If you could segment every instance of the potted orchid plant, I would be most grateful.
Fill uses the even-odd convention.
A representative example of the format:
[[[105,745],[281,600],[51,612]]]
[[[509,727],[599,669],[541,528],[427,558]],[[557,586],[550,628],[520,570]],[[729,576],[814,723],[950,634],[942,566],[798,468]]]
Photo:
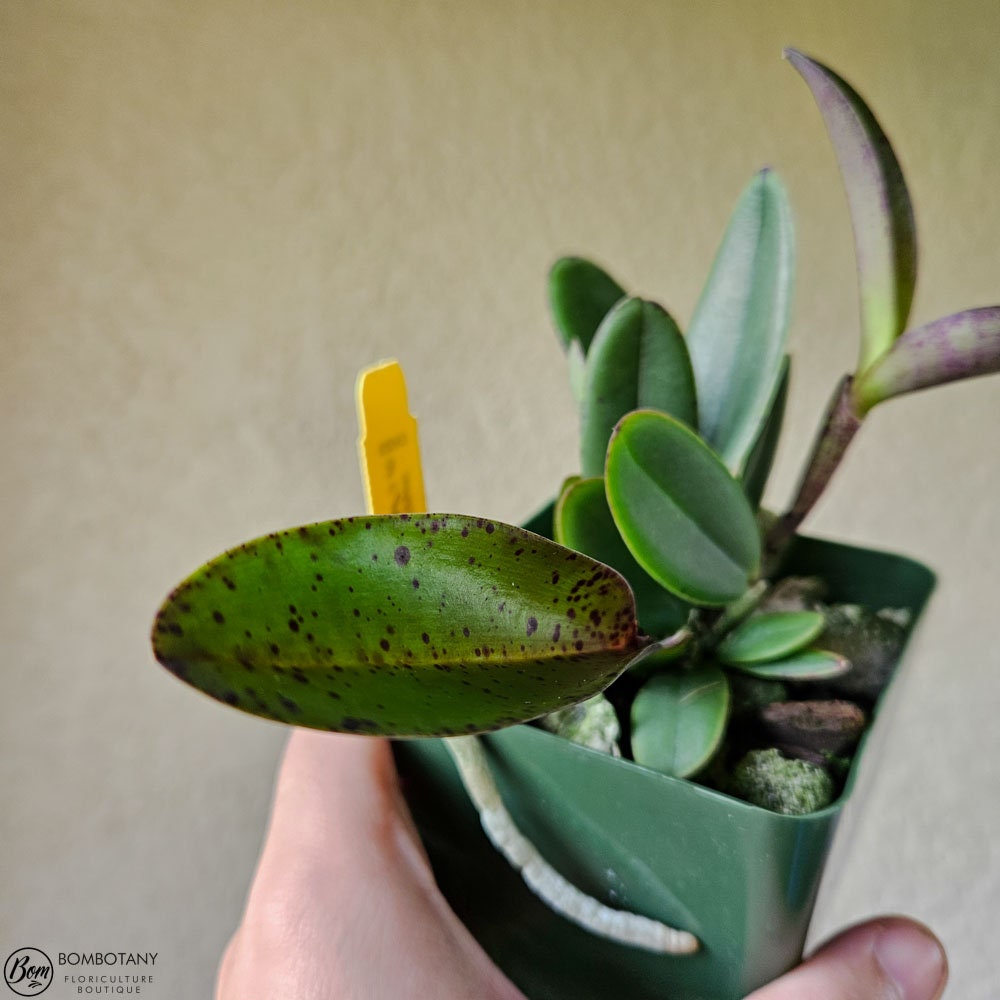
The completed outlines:
[[[580,463],[547,506],[521,527],[467,515],[425,513],[419,505],[282,530],[232,549],[203,566],[172,591],[155,617],[154,654],[173,674],[223,703],[281,723],[398,739],[399,768],[440,884],[457,911],[512,979],[530,996],[739,997],[784,971],[799,958],[831,837],[854,782],[860,754],[901,651],[934,583],[931,573],[910,559],[808,539],[798,531],[872,409],[905,392],[1000,370],[1000,307],[976,308],[908,330],[917,259],[914,218],[900,166],[881,127],[861,97],[832,70],[794,50],[786,55],[810,87],[827,125],[844,177],[855,236],[862,306],[858,369],[838,382],[792,503],[780,517],[759,507],[781,429],[790,371],[787,343],[794,268],[793,211],[775,171],[758,172],[739,199],[686,334],[660,304],[630,294],[606,270],[582,258],[563,258],[549,273],[549,297],[580,413]]]

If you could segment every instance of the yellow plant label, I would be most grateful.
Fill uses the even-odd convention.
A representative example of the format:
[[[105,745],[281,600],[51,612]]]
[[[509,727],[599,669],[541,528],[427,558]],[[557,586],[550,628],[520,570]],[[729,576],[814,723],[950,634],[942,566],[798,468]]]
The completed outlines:
[[[389,360],[364,370],[358,376],[356,391],[360,430],[359,449],[368,510],[374,514],[421,513],[426,511],[426,506],[416,420],[409,411],[404,373],[398,361]]]

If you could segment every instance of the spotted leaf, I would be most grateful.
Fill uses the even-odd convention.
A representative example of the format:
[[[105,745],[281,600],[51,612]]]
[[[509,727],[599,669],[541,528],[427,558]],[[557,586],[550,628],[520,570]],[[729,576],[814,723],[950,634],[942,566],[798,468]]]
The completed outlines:
[[[196,571],[170,594],[156,617],[152,637],[156,657],[174,674],[213,697],[248,712],[287,723],[329,730],[400,736],[448,735],[492,730],[530,719],[594,696],[622,671],[637,649],[634,601],[627,583],[612,569],[518,527],[466,516],[429,514],[362,517],[310,525],[269,535],[229,551]]]

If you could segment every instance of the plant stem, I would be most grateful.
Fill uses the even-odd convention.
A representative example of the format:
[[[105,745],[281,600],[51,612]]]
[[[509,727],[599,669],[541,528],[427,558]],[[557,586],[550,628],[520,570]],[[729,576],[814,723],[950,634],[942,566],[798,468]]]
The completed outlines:
[[[647,636],[642,638],[648,642],[640,647],[636,655],[630,660],[626,669],[630,670],[647,658],[662,652],[674,650],[679,651],[674,655],[679,655],[695,637],[695,633],[689,625],[684,625],[671,635],[655,641]]]
[[[518,829],[503,802],[493,778],[481,742],[477,736],[447,738],[443,741],[451,753],[465,787],[478,812],[483,828],[492,844],[522,876],[533,892],[552,909],[587,930],[599,936],[659,953],[678,955],[691,954],[699,949],[699,941],[695,936],[640,915],[608,907],[571,884],[544,859],[536,848]]]
[[[726,607],[708,631],[703,644],[708,647],[714,646],[730,631],[754,610],[766,594],[770,586],[769,580],[761,579],[756,582],[742,595]]]
[[[770,574],[786,546],[824,491],[864,419],[857,416],[852,401],[853,376],[845,375],[838,384],[829,404],[821,429],[814,442],[812,451],[799,485],[793,504],[787,512],[774,523],[765,540],[765,570]]]

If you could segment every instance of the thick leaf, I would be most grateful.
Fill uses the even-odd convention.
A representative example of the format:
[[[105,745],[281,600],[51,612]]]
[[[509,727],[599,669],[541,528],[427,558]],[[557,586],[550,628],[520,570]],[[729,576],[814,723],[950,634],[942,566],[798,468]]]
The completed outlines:
[[[790,48],[785,55],[808,84],[818,105],[835,150],[845,186],[855,238],[862,311],[862,340],[857,373],[863,372],[882,355],[905,328],[916,284],[917,254],[915,223],[910,199],[897,158],[879,123],[858,93],[831,69]]]
[[[582,403],[581,464],[583,476],[590,477],[603,475],[608,443],[614,427],[624,415],[636,409],[649,408],[668,413],[692,427],[698,423],[693,371],[684,338],[668,313],[654,303],[630,297],[615,307],[601,325],[587,355]]]
[[[805,649],[779,660],[766,662],[730,664],[733,669],[760,679],[790,681],[809,681],[830,679],[846,673],[851,667],[850,662],[844,657],[836,653],[819,649]]]
[[[777,660],[789,655],[806,646],[822,632],[825,621],[822,613],[811,611],[772,612],[755,615],[747,619],[729,633],[716,650],[716,655],[724,664],[745,664]]]
[[[630,660],[627,670],[631,677],[641,680],[662,672],[664,668],[685,656],[690,652],[695,640],[695,633],[686,629],[680,629],[671,637],[672,641],[666,644],[654,643],[644,648]]]
[[[614,568],[626,578],[634,591],[640,629],[652,636],[660,637],[672,634],[685,622],[689,609],[645,572],[636,561],[622,539],[611,515],[606,496],[603,478],[577,480],[564,490],[555,510],[555,537],[559,543],[582,552]]]
[[[567,362],[569,382],[572,395],[578,406],[582,405],[584,395],[586,360],[584,349],[580,342],[574,339],[567,347]]]
[[[908,392],[965,378],[1000,372],[1000,305],[969,310],[943,318],[904,333],[884,356],[854,381],[854,396],[856,408],[863,414],[883,400]]]
[[[731,476],[712,450],[690,429],[672,417],[651,411],[637,411],[622,419],[611,442],[607,459],[606,491],[614,520],[629,550],[646,572],[667,589],[693,604],[718,606],[740,597],[758,570],[762,548],[754,514],[738,482]]]
[[[720,744],[725,731],[730,698],[728,682],[718,666],[707,664],[691,670],[672,670],[656,675],[641,688],[634,701],[631,712],[632,730],[631,742],[634,761],[642,765],[677,777],[686,777],[696,773],[707,764]]]
[[[578,342],[586,354],[600,324],[611,309],[626,293],[612,277],[592,262],[578,257],[566,257],[557,261],[550,270],[548,284],[549,301],[555,324],[564,348],[568,349],[574,340]]]
[[[787,337],[794,269],[794,241],[791,210],[784,187],[773,171],[763,170],[754,178],[736,205],[686,336],[697,384],[700,432],[734,474],[742,471],[765,418],[779,382]]]
[[[790,377],[790,358],[787,354],[783,360],[780,378],[775,396],[769,408],[767,416],[756,441],[747,459],[742,477],[745,492],[752,505],[758,507],[762,498],[773,463],[780,437],[787,400]]]
[[[361,517],[289,529],[231,550],[197,571],[170,595],[154,622],[153,643],[157,658],[182,679],[218,699],[249,712],[291,724],[341,731],[404,736],[440,735],[491,730],[542,715],[596,694],[619,674],[637,648],[633,598],[626,582],[609,568],[517,527],[465,516],[428,514]]]

